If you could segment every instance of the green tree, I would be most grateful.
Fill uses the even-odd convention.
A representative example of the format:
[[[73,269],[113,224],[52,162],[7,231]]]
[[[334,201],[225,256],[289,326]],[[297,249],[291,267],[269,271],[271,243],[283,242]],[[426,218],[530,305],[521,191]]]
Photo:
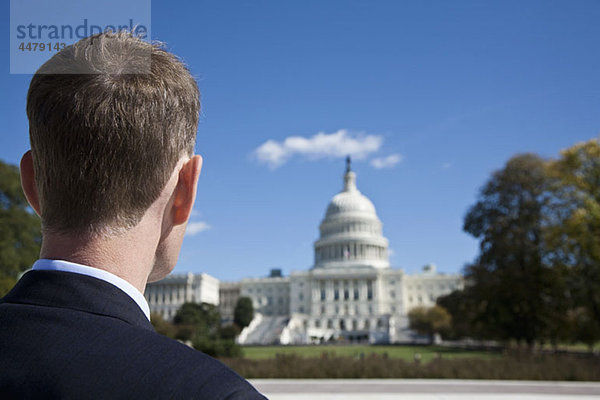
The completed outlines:
[[[234,323],[242,329],[249,325],[254,317],[254,310],[252,300],[248,297],[243,296],[238,298],[236,305],[234,309]]]
[[[195,349],[214,357],[240,357],[242,353],[240,346],[230,339],[216,338],[210,338],[199,336],[192,341],[193,346]]]
[[[0,161],[0,297],[7,293],[14,285],[20,274],[30,267],[39,256],[41,240],[41,231],[40,220],[30,208],[21,188],[18,168]]]
[[[554,183],[553,188],[556,203],[553,224],[548,231],[547,240],[554,246],[553,261],[569,270],[568,282],[574,308],[571,312],[574,338],[583,341],[591,346],[600,339],[600,144],[597,138],[586,142],[577,144],[561,152],[561,157],[550,162],[549,171]]]
[[[235,339],[240,333],[240,328],[235,324],[227,324],[229,325],[222,326],[220,329],[220,337],[224,339],[228,339],[235,340]]]
[[[178,339],[185,340],[193,340],[195,336],[216,337],[220,327],[220,315],[216,306],[212,304],[206,303],[197,304],[189,302],[182,305],[175,315],[173,322],[178,328]]]
[[[458,339],[470,337],[475,338],[483,336],[484,328],[476,322],[477,305],[469,294],[468,288],[461,290],[456,290],[446,295],[441,296],[437,299],[436,304],[447,310],[451,317],[451,322],[450,327],[447,331],[447,336],[451,339]]]
[[[485,328],[479,334],[485,337],[504,340],[512,339],[532,345],[546,335],[556,312],[565,311],[564,293],[558,285],[557,269],[548,263],[548,248],[544,236],[544,229],[548,222],[546,217],[553,199],[549,192],[549,180],[545,161],[532,153],[512,157],[503,169],[496,172],[483,188],[476,204],[470,208],[465,218],[464,230],[480,240],[480,253],[474,263],[466,267],[465,274],[467,285],[466,292],[475,310],[474,323]]]
[[[217,306],[206,303],[184,303],[174,317],[174,324],[177,330],[175,337],[180,340],[191,341],[194,348],[212,356],[219,357],[236,357],[241,354],[241,350],[235,342],[230,329],[221,328],[220,323],[221,319]]]
[[[569,325],[569,337],[572,341],[581,342],[588,345],[590,351],[592,351],[595,344],[599,340],[600,334],[600,327],[597,320],[594,320],[588,307],[576,307],[568,311],[569,312],[567,316]]]
[[[451,325],[451,317],[447,310],[440,306],[437,305],[432,307],[416,307],[410,310],[408,314],[410,328],[421,334],[427,335],[431,337],[436,333],[446,335]]]
[[[160,313],[152,313],[150,317],[151,317],[151,322],[153,326],[158,333],[171,338],[176,338],[177,334],[177,328],[170,322],[165,320]]]

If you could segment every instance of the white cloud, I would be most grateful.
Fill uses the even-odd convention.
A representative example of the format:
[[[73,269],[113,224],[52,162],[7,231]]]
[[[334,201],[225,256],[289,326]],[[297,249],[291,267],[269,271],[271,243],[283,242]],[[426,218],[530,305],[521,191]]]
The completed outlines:
[[[386,157],[381,157],[372,159],[370,163],[373,167],[377,169],[388,168],[392,168],[397,164],[402,161],[403,157],[399,154],[392,154]]]
[[[318,159],[328,157],[344,157],[349,155],[357,159],[365,158],[369,154],[378,151],[383,142],[383,137],[378,135],[367,135],[363,133],[351,133],[344,129],[341,129],[336,132],[328,134],[323,132],[320,132],[309,138],[298,136],[292,136],[285,138],[281,143],[270,139],[254,150],[253,154],[260,162],[265,163],[274,169],[282,165],[295,155],[299,155],[312,159]]]
[[[210,225],[205,222],[201,221],[197,221],[199,222],[189,222],[186,228],[186,236],[193,236],[199,233],[210,229],[211,227]]]
[[[447,169],[451,168],[453,165],[453,163],[451,162],[447,162],[443,164],[442,165],[442,169],[446,170]]]

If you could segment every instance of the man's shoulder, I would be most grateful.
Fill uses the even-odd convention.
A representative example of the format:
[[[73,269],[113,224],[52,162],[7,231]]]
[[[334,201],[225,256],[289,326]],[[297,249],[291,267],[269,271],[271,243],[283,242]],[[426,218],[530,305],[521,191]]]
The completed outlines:
[[[174,390],[187,396],[192,394],[195,398],[264,399],[247,381],[221,362],[184,344],[151,331],[145,331],[140,333],[140,339],[146,343],[149,356],[145,358],[146,366],[152,365],[150,374],[155,375],[157,379],[168,377],[169,385],[174,385]]]
[[[134,386],[132,396],[161,393],[160,398],[167,394],[172,398],[225,399],[264,399],[244,378],[218,360],[175,340],[162,335],[153,330],[145,329],[119,321],[109,323],[110,327],[103,341],[108,363],[116,370],[107,374],[114,375],[125,363],[130,367],[122,372],[130,378],[143,383],[144,389],[138,392]],[[109,348],[108,341],[114,341],[114,348]]]
[[[0,333],[0,353],[4,354],[0,359],[0,395],[10,393],[18,397],[26,391],[34,391],[36,387],[24,387],[18,383],[27,380],[36,380],[41,391],[52,391],[62,398],[81,398],[85,394],[102,393],[102,398],[188,398],[211,399],[264,399],[247,381],[222,363],[211,357],[154,331],[111,316],[95,314],[79,310],[24,304],[5,304],[0,304],[0,319],[7,329]],[[28,393],[35,397],[37,392]]]

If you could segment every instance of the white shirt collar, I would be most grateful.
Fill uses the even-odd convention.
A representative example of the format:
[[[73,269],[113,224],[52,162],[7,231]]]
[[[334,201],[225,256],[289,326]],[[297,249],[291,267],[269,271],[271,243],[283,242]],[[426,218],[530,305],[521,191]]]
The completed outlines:
[[[32,270],[47,270],[68,272],[75,273],[92,277],[102,280],[111,284],[122,290],[133,299],[144,313],[146,317],[150,320],[150,312],[148,303],[141,292],[131,284],[125,280],[107,271],[75,263],[62,260],[40,259],[33,264]]]

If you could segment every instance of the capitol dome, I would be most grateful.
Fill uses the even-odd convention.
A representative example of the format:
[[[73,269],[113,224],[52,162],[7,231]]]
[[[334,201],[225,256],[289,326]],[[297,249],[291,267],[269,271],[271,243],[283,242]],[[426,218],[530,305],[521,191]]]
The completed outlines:
[[[389,268],[388,251],[388,242],[382,233],[382,224],[377,215],[373,203],[356,188],[356,174],[350,169],[350,160],[348,156],[346,171],[344,177],[344,186],[341,192],[335,195],[329,204],[324,218],[320,226],[320,238],[315,243],[315,268],[365,267],[372,268]]]
[[[333,197],[327,209],[326,215],[325,219],[341,213],[365,213],[375,215],[376,213],[374,205],[368,198],[358,191],[355,185],[352,186],[339,193]],[[355,182],[355,174],[351,170],[347,181]]]

